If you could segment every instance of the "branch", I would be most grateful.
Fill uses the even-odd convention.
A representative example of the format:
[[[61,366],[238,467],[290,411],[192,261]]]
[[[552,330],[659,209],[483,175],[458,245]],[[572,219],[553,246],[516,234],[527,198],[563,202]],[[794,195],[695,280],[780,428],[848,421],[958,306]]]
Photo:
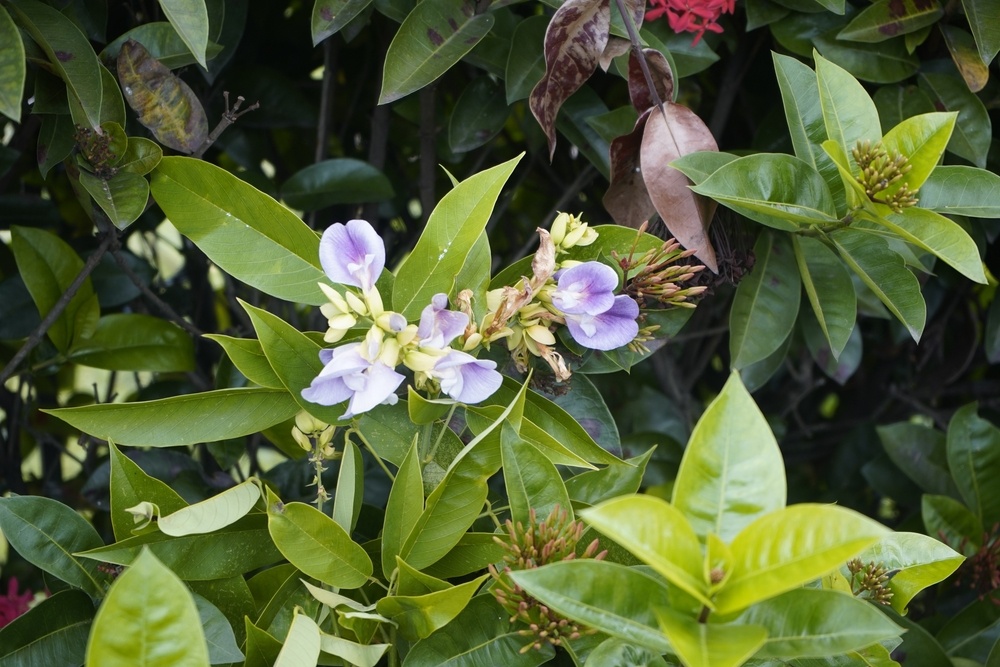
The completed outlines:
[[[629,36],[633,51],[636,56],[651,96],[657,107],[666,118],[663,106],[663,102],[660,98],[648,67],[641,43],[631,12],[628,11],[623,0],[615,0],[618,9]]]
[[[229,91],[223,91],[225,102],[225,110],[220,121],[197,150],[190,156],[196,158],[201,158],[210,146],[217,140],[224,130],[234,123],[242,116],[260,107],[259,102],[256,102],[240,112],[240,108],[245,100],[243,96],[238,96],[235,103],[231,109],[229,105]]]

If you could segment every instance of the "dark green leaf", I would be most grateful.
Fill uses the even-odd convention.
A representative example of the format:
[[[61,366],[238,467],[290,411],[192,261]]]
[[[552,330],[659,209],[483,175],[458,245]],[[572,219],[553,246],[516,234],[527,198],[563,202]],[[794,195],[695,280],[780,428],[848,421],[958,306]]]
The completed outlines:
[[[134,462],[122,453],[112,441],[109,445],[110,451],[110,501],[112,526],[117,540],[127,539],[136,523],[134,516],[126,511],[142,502],[149,502],[157,506],[164,516],[184,508],[188,505],[169,485],[160,480],[148,475]]]
[[[5,667],[31,667],[43,664],[47,667],[77,667],[84,662],[86,645],[94,613],[94,606],[89,595],[79,590],[67,590],[58,592],[42,601],[24,614],[14,619],[0,630],[0,663]]]
[[[977,516],[959,501],[949,496],[925,494],[922,498],[922,517],[926,532],[955,548],[962,547],[967,556],[975,552],[981,543],[983,532],[983,525]]]
[[[936,0],[927,1],[909,0],[879,0],[856,15],[846,27],[837,35],[837,39],[861,42],[881,42],[901,34],[910,33],[935,23],[943,14],[943,10]]]
[[[506,122],[509,114],[503,87],[492,80],[489,76],[481,75],[470,82],[460,96],[451,114],[448,130],[449,145],[454,152],[459,153],[468,152],[485,144],[498,134]]]
[[[26,75],[24,46],[16,26],[4,7],[0,7],[0,42],[8,45],[0,54],[0,113],[5,115],[16,123],[20,123],[21,111],[21,105]]]
[[[378,169],[363,161],[350,158],[335,158],[312,164],[292,175],[282,186],[282,197],[290,207],[308,211],[315,210],[338,204],[355,204],[388,200],[394,195],[393,189],[387,177]]]
[[[506,424],[502,429],[501,440],[501,449],[504,479],[510,505],[512,519],[525,525],[529,523],[530,513],[532,509],[539,520],[544,520],[556,508],[567,513],[569,518],[574,518],[566,488],[556,467],[549,459],[530,444],[520,439],[515,431]]]
[[[895,465],[929,494],[947,495],[956,498],[960,497],[948,469],[945,435],[931,427],[911,422],[899,422],[899,423],[877,427],[879,437],[886,452]]]
[[[964,166],[938,166],[931,174],[919,191],[919,206],[944,214],[991,218],[1000,217],[1000,176],[987,170]]]
[[[977,404],[969,404],[958,410],[949,424],[947,436],[947,455],[949,467],[963,498],[985,527],[1000,521],[1000,486],[993,482],[1000,477],[1000,429],[977,415]]]
[[[970,91],[962,79],[948,74],[927,72],[920,75],[919,86],[931,97],[938,111],[957,111],[959,115],[956,126],[948,145],[948,150],[982,168],[986,166],[986,158],[992,132],[991,120],[983,103],[975,94]]]
[[[313,6],[311,21],[311,30],[313,45],[317,45],[325,39],[337,33],[342,29],[371,4],[373,0],[317,0]]]
[[[104,316],[91,337],[77,342],[70,351],[70,359],[80,364],[113,370],[174,372],[194,370],[194,349],[190,336],[179,327],[165,320],[146,315],[121,313]]]
[[[506,101],[508,105],[528,97],[532,89],[543,76],[545,69],[543,43],[549,20],[547,16],[533,16],[525,19],[519,23],[513,35],[509,56],[506,67],[505,85],[506,89]]]
[[[207,69],[207,60],[206,53],[208,42],[209,25],[207,8],[204,0],[158,0],[160,6],[168,19],[197,61],[202,67]]]
[[[196,594],[193,597],[207,645],[209,660],[209,664],[233,663],[245,659],[237,644],[234,631],[228,620],[216,606],[200,595]]]
[[[196,63],[197,59],[171,24],[163,20],[140,25],[124,33],[106,46],[99,56],[106,62],[116,60],[123,44],[130,39],[142,44],[153,57],[170,70]],[[206,55],[210,60],[223,50],[222,46],[210,41],[207,46]]]
[[[918,71],[919,62],[915,55],[908,54],[902,38],[876,43],[843,42],[837,39],[838,27],[833,30],[815,37],[815,47],[823,56],[846,70],[859,79],[876,83],[894,83],[910,77]]]
[[[976,41],[982,61],[987,64],[991,63],[1000,49],[1000,8],[990,0],[962,0],[962,5]]]

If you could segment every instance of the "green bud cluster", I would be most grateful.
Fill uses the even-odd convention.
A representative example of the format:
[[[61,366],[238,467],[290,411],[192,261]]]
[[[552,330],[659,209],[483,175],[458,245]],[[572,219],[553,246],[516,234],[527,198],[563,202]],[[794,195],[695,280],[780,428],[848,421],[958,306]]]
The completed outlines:
[[[917,190],[910,190],[908,184],[904,182],[890,194],[879,196],[900,180],[912,170],[912,165],[908,163],[908,158],[901,154],[889,154],[879,141],[873,144],[868,140],[858,141],[852,153],[859,169],[856,179],[862,186],[871,201],[889,206],[894,212],[899,213],[905,208],[915,205],[918,201],[916,197]]]
[[[665,307],[671,306],[694,308],[697,304],[688,300],[701,294],[708,288],[704,286],[683,287],[684,283],[693,279],[696,274],[704,270],[705,266],[681,262],[694,254],[694,250],[681,250],[677,240],[671,239],[637,257],[634,245],[627,257],[620,257],[616,252],[612,253],[626,276],[626,292],[641,304],[647,300],[654,301]]]
[[[853,559],[846,564],[851,576],[851,590],[854,595],[862,599],[866,599],[878,604],[889,605],[894,594],[887,584],[894,573],[880,564],[870,562],[866,565],[859,559]]]

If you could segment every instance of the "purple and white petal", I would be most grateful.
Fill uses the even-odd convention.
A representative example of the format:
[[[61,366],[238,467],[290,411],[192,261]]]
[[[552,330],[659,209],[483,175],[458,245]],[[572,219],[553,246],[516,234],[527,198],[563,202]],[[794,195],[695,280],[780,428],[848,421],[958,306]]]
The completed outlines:
[[[589,261],[559,272],[557,287],[552,296],[552,304],[565,314],[581,314],[596,315],[611,308],[615,298],[614,291],[618,285],[618,276],[612,268],[599,262]]]
[[[456,338],[463,333],[469,321],[468,315],[462,312],[447,310],[448,301],[447,294],[439,293],[432,297],[432,302],[423,309],[417,332],[417,337],[421,346],[437,349],[443,349],[447,346]]]
[[[455,400],[468,404],[478,403],[492,395],[502,385],[502,375],[495,370],[496,363],[489,360],[479,360],[469,354],[456,350],[452,350],[438,361],[429,375],[439,381],[442,391]]]
[[[393,405],[398,399],[395,394],[396,390],[406,377],[381,362],[374,362],[365,372],[344,378],[345,382],[354,392],[347,411],[340,419],[348,419],[384,403]]]
[[[316,378],[311,382],[310,386],[302,390],[301,395],[305,400],[322,405],[334,405],[344,401],[351,397],[353,391],[347,384],[344,378],[364,371],[371,364],[359,354],[359,344],[355,343],[332,349],[324,349],[320,351],[319,355],[324,367]]]
[[[385,264],[385,249],[383,241],[368,222],[363,220],[351,220],[346,224],[336,223],[329,227],[322,236],[320,248],[320,261],[325,273],[335,283],[357,287],[366,292],[371,291]]]
[[[598,315],[580,314],[567,314],[565,320],[570,333],[575,341],[586,348],[605,351],[619,348],[631,342],[638,333],[638,324],[636,320],[639,314],[639,308],[635,300],[625,294],[615,298],[612,307]]]

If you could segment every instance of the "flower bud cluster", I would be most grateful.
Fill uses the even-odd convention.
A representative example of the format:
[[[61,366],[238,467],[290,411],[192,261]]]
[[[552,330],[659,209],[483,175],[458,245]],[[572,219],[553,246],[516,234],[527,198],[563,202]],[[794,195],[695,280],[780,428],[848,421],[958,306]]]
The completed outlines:
[[[912,170],[907,157],[898,153],[890,155],[879,141],[873,145],[869,140],[859,141],[851,152],[860,170],[855,179],[862,185],[871,201],[889,206],[894,212],[899,213],[905,208],[915,205],[918,201],[916,197],[917,190],[910,190],[907,183],[903,183],[890,194],[879,196]]]
[[[878,604],[890,605],[894,594],[887,584],[894,573],[890,571],[882,565],[871,561],[866,565],[859,559],[855,558],[847,563],[847,567],[852,576],[850,581],[852,594],[862,599],[866,599]]]
[[[564,253],[577,246],[589,246],[597,240],[598,234],[595,230],[589,227],[588,223],[584,222],[577,216],[560,212],[552,223],[549,233],[557,253]]]
[[[669,239],[660,246],[637,256],[634,245],[628,257],[619,257],[617,253],[613,253],[627,279],[626,292],[640,303],[652,301],[666,307],[675,307],[694,308],[696,304],[691,299],[704,293],[708,289],[705,285],[686,287],[682,286],[706,268],[703,265],[680,263],[694,254],[695,250],[680,250],[680,244],[674,239]],[[634,270],[634,275],[628,279]]]

